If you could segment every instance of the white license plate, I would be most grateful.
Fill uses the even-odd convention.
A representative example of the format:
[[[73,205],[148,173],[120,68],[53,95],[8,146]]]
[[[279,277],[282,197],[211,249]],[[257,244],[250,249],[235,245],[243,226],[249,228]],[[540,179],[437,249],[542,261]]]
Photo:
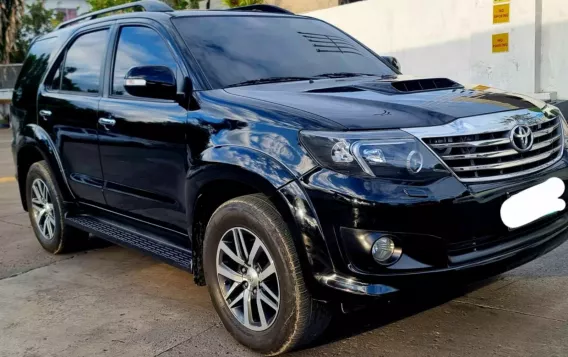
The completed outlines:
[[[502,204],[500,212],[503,223],[508,227],[514,229],[526,225],[552,213],[562,211],[566,206],[565,200],[559,198],[564,193],[565,187],[564,183],[561,179],[553,177],[540,184],[522,191],[510,197]]]

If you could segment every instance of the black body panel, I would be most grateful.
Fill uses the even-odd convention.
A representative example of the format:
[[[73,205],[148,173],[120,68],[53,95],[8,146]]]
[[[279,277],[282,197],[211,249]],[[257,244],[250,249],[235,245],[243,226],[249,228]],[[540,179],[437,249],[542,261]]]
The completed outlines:
[[[176,103],[158,103],[146,102],[141,109],[141,102],[132,100],[106,99],[100,103],[100,117],[114,118],[116,125],[107,129],[98,125],[100,157],[106,183],[104,193],[107,204],[117,210],[157,222],[165,223],[182,231],[186,231],[184,186],[187,169],[186,138],[185,126],[187,111]]]
[[[57,148],[67,175],[67,179],[72,190],[75,195],[89,201],[105,205],[103,194],[103,181],[98,144],[97,123],[97,114],[99,101],[98,97],[70,95],[42,91],[38,99],[38,107],[42,110],[48,110],[53,114],[48,118],[40,119],[39,123],[47,133],[51,133],[51,137]]]
[[[446,124],[458,118],[519,109],[525,109],[542,106],[543,104],[525,97],[506,93],[494,93],[463,88],[423,91],[408,93],[393,91],[391,80],[372,79],[361,77],[350,79],[322,80],[311,83],[307,81],[269,85],[260,85],[226,89],[232,94],[254,98],[295,108],[333,120],[344,127],[352,130],[403,128],[432,126]],[[402,75],[398,80],[405,80]]]

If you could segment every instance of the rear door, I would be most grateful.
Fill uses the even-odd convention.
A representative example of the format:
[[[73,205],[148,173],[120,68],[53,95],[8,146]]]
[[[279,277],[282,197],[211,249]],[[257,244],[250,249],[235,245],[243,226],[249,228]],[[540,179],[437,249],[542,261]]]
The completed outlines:
[[[133,67],[146,66],[165,66],[172,70],[181,86],[183,78],[173,46],[164,30],[152,21],[140,20],[133,22],[124,19],[119,26],[107,74],[108,86],[105,86],[106,93],[100,103],[98,132],[99,136],[101,160],[105,181],[104,195],[109,206],[113,209],[134,217],[148,221],[180,231],[187,232],[185,209],[185,177],[188,167],[187,161],[186,134],[187,109],[176,101],[137,97],[129,94],[124,87],[126,73]]]
[[[103,179],[98,146],[97,132],[98,108],[102,90],[102,82],[106,49],[108,44],[111,30],[110,25],[86,28],[73,36],[59,55],[39,91],[38,100],[39,124],[49,133],[59,152],[66,175],[72,191],[79,199],[100,204],[106,203],[102,191]]]

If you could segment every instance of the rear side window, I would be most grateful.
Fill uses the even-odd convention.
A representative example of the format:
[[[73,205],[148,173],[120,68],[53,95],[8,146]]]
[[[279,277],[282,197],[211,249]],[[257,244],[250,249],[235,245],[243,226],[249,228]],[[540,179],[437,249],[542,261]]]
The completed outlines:
[[[124,83],[126,74],[132,67],[145,66],[166,66],[176,73],[177,65],[167,45],[159,34],[151,28],[139,26],[128,26],[121,29],[115,60],[113,75],[112,94],[120,96],[131,96],[124,90]]]
[[[15,85],[13,99],[13,104],[17,107],[25,107],[29,109],[35,108],[35,103],[40,82],[47,68],[49,59],[57,44],[56,38],[52,37],[46,39],[40,40],[33,43],[21,70],[19,77]]]
[[[57,72],[62,69],[62,75],[56,73],[53,81],[61,79],[61,83],[52,83],[52,88],[60,88],[61,90],[68,91],[95,94],[99,92],[100,85],[101,71],[103,65],[106,47],[108,40],[108,30],[102,30],[82,35],[75,40],[67,52],[63,66]]]

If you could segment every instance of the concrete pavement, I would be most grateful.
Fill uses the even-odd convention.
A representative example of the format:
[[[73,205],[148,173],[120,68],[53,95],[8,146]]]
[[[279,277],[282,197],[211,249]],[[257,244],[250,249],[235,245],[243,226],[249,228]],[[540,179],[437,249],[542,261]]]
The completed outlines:
[[[54,257],[43,251],[32,233],[27,214],[21,209],[15,180],[0,179],[0,356],[58,356],[134,356],[138,357],[209,356],[255,356],[235,342],[222,326],[211,304],[206,288],[195,286],[189,274],[132,251],[115,246]],[[425,294],[410,296],[351,315],[338,317],[322,340],[310,348],[291,355],[300,356],[567,356],[568,349],[568,245],[565,244],[542,258],[499,277],[477,285],[464,292],[448,291],[438,297]],[[13,176],[13,169],[9,148],[10,134],[8,130],[0,130],[0,178]]]

